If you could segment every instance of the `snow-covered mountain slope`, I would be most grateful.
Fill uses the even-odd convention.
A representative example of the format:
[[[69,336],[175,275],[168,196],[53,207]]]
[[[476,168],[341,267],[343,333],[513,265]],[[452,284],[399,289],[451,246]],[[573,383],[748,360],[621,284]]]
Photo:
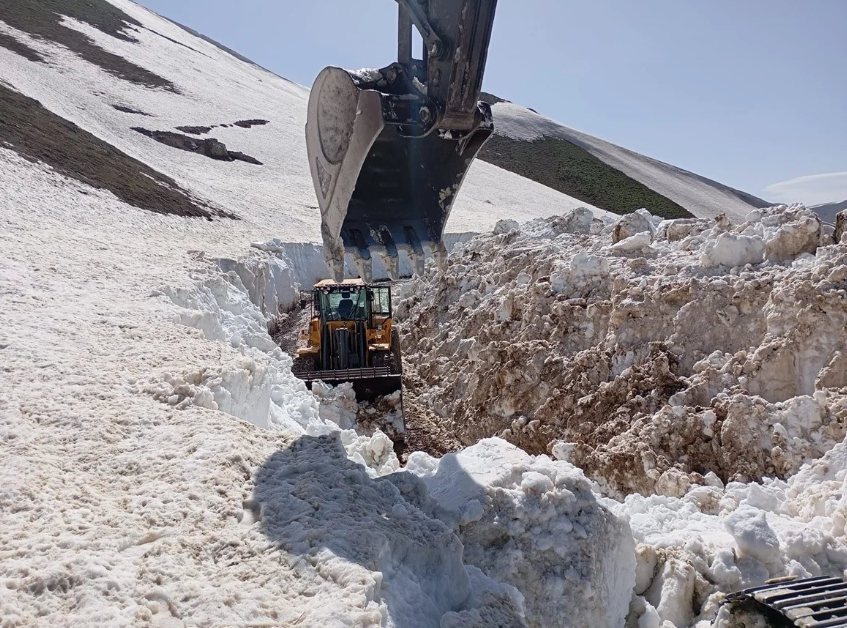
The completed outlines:
[[[90,39],[98,47],[135,64],[172,85],[173,89],[152,88],[125,80],[52,41],[33,36],[0,21],[0,32],[38,53],[45,61],[32,61],[0,45],[0,79],[18,91],[41,102],[46,108],[175,180],[183,188],[217,208],[233,213],[265,234],[287,240],[320,241],[320,218],[306,158],[304,132],[308,90],[240,59],[143,8],[125,0],[115,0],[115,5],[138,23],[125,28],[128,37],[119,38],[78,19],[64,18],[61,25]],[[488,230],[501,218],[526,219],[561,212],[585,203],[480,161],[470,173],[446,229],[454,232]],[[221,161],[159,143],[132,128],[192,135],[198,142],[211,137],[223,142],[228,150],[246,154],[263,164]],[[176,127],[214,127],[204,134],[180,132]],[[253,120],[268,121],[246,129],[233,123]]]
[[[684,217],[680,210],[697,217],[714,217],[723,213],[736,220],[742,219],[752,209],[770,206],[765,201],[690,172],[642,155],[565,126],[518,105],[500,101],[493,106],[496,123],[495,138],[484,154],[484,158],[513,169],[523,174],[603,207],[621,213],[645,207],[655,214],[670,218]],[[515,160],[527,161],[527,152],[543,150],[544,158],[529,168]],[[607,167],[603,168],[577,149],[581,149]],[[611,188],[619,192],[619,196],[610,196]],[[553,145],[543,146],[545,141],[553,141]]]
[[[824,222],[835,225],[836,220],[836,216],[838,213],[847,209],[847,200],[839,202],[822,204],[821,205],[811,206],[809,209],[813,210]]]

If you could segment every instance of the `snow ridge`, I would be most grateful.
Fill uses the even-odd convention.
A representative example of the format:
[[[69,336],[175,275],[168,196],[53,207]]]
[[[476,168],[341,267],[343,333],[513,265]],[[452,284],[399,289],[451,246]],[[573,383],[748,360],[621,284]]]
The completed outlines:
[[[493,108],[498,134],[514,139],[531,142],[544,137],[560,138],[583,148],[605,163],[675,202],[699,218],[713,218],[723,212],[734,220],[741,220],[750,210],[769,205],[761,200],[687,171],[650,158],[565,126],[513,103],[499,102]]]

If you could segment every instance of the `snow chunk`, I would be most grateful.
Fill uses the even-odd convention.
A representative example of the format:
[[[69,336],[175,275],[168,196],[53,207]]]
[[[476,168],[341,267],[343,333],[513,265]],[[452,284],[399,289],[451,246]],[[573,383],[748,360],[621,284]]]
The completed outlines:
[[[656,230],[652,215],[645,209],[640,209],[635,212],[625,215],[616,222],[612,231],[612,243],[615,244],[641,233],[645,233],[649,234],[651,242]]]
[[[586,296],[591,292],[602,288],[608,282],[610,269],[609,261],[607,259],[584,252],[580,252],[572,257],[567,263],[556,261],[550,275],[550,282],[554,292],[571,297],[576,296]]]
[[[708,242],[704,247],[701,262],[705,267],[725,266],[730,267],[743,266],[747,264],[759,264],[764,261],[765,251],[765,244],[761,236],[747,236],[728,233],[721,233],[716,239]]]
[[[406,470],[422,478],[436,504],[435,513],[454,527],[465,548],[465,561],[479,568],[492,579],[516,586],[525,599],[527,620],[530,625],[569,626],[575,616],[583,625],[620,626],[627,612],[635,577],[635,550],[628,524],[613,515],[597,502],[583,473],[572,465],[543,456],[533,457],[500,439],[485,439],[457,454],[448,454],[438,461],[418,451],[410,455]],[[562,617],[561,599],[569,600],[568,617]],[[490,545],[493,538],[499,539],[497,552],[492,552]]]
[[[610,247],[611,251],[629,252],[641,250],[648,247],[652,242],[652,236],[648,231],[643,231],[621,240],[617,242]]]
[[[505,234],[513,231],[517,231],[521,228],[519,224],[516,220],[508,219],[500,220],[495,224],[492,233],[495,235]]]

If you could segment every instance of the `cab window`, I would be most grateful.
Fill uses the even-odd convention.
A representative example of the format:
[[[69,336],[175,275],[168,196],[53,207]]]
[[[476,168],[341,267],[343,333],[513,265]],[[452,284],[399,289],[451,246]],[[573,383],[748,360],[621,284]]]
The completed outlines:
[[[373,288],[373,300],[371,305],[373,314],[379,316],[391,316],[391,306],[390,289],[386,287],[382,288]]]
[[[366,292],[363,290],[338,290],[340,291],[327,292],[321,293],[321,311],[326,320],[343,321],[366,320],[367,316],[366,299]]]

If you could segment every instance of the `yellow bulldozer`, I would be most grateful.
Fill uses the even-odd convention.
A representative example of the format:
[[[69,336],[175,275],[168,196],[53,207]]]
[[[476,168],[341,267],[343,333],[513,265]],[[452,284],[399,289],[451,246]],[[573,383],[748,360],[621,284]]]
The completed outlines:
[[[374,401],[379,397],[401,390],[402,366],[398,333],[393,324],[390,285],[368,285],[361,279],[349,279],[338,282],[328,278],[316,284],[310,294],[311,317],[308,328],[300,332],[301,347],[297,350],[292,372],[309,385],[318,380],[333,385],[351,381],[359,401]]]

